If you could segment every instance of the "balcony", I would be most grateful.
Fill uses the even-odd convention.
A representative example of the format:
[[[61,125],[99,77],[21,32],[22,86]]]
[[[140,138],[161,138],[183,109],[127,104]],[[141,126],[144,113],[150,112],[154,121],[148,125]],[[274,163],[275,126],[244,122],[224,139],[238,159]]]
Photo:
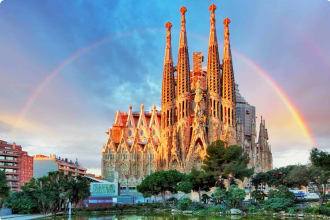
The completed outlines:
[[[10,162],[19,163],[18,159],[16,158],[12,159],[8,159],[0,158],[0,162]]]

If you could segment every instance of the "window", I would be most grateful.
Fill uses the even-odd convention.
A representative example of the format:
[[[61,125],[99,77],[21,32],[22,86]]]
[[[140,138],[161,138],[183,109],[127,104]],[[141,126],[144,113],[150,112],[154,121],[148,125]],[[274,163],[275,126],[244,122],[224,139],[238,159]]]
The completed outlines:
[[[129,136],[132,136],[132,131],[130,129],[128,132]]]
[[[140,133],[141,136],[143,136],[143,130],[141,130]]]
[[[155,129],[153,129],[152,134],[155,135],[156,133]]]

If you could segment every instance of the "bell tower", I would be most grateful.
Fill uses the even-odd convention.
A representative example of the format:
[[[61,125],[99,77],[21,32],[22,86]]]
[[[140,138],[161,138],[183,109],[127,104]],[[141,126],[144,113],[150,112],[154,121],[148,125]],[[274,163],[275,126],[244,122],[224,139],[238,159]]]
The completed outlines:
[[[225,137],[224,140],[229,144],[236,144],[236,128],[236,118],[235,89],[234,70],[233,72],[232,58],[230,46],[229,29],[230,19],[226,18],[223,22],[224,26],[224,48],[222,69],[221,86],[221,117],[223,125],[224,133]]]
[[[219,57],[218,46],[215,23],[216,23],[215,14],[216,7],[213,3],[209,8],[211,12],[210,25],[210,30],[208,50],[207,76],[208,101],[208,135],[210,143],[220,138],[221,121],[220,106],[221,101],[220,92],[220,82],[221,66]]]

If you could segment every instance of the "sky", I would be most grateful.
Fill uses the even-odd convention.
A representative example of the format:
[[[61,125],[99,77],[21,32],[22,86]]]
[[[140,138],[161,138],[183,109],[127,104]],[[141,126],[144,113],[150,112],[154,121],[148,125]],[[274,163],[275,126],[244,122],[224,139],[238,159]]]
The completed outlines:
[[[188,9],[186,16],[189,53],[191,58],[194,51],[201,51],[207,59],[208,38],[210,23],[209,5],[214,2],[217,6],[216,15],[216,25],[219,44],[223,45],[223,19],[227,17],[231,18],[230,31],[235,76],[240,92],[250,104],[256,106],[258,124],[261,116],[265,119],[273,154],[274,166],[278,167],[290,164],[304,164],[308,162],[309,152],[313,146],[330,152],[330,2],[326,0],[221,0],[215,1],[207,0],[120,0],[77,0],[73,1],[61,0],[0,0],[0,139],[21,145],[30,155],[41,154],[47,155],[54,154],[74,160],[78,158],[79,162],[91,172],[99,174],[101,163],[101,150],[107,139],[105,132],[113,123],[115,110],[127,111],[130,103],[136,111],[143,103],[146,109],[151,109],[152,105],[160,106],[162,72],[165,48],[166,30],[164,26],[168,20],[172,23],[172,44],[174,60],[177,59],[180,22],[180,7],[184,5]],[[300,124],[295,113],[299,113],[301,119]],[[220,45],[220,57],[223,51]]]

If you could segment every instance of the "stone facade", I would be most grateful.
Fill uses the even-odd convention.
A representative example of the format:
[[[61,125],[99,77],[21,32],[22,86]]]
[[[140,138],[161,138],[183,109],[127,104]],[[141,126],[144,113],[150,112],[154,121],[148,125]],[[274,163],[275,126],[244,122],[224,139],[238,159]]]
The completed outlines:
[[[200,167],[206,153],[207,145],[219,139],[230,145],[244,142],[244,130],[236,118],[236,101],[235,84],[229,35],[229,18],[224,19],[224,50],[222,62],[220,60],[215,23],[215,11],[216,7],[213,3],[210,7],[211,12],[207,67],[203,69],[203,57],[201,52],[193,52],[193,69],[190,68],[185,15],[187,10],[184,6],[180,9],[181,15],[181,25],[178,60],[175,67],[172,58],[171,35],[171,22],[166,23],[166,43],[162,86],[161,111],[157,110],[154,104],[152,111],[145,111],[142,104],[140,112],[133,112],[130,105],[128,113],[117,111],[115,117],[115,121],[112,126],[107,132],[108,139],[102,150],[102,176],[111,181],[118,172],[120,184],[129,187],[137,185],[145,176],[156,170],[163,169],[176,169],[183,172],[188,172],[194,167]],[[267,143],[267,139],[262,139],[261,144]]]

